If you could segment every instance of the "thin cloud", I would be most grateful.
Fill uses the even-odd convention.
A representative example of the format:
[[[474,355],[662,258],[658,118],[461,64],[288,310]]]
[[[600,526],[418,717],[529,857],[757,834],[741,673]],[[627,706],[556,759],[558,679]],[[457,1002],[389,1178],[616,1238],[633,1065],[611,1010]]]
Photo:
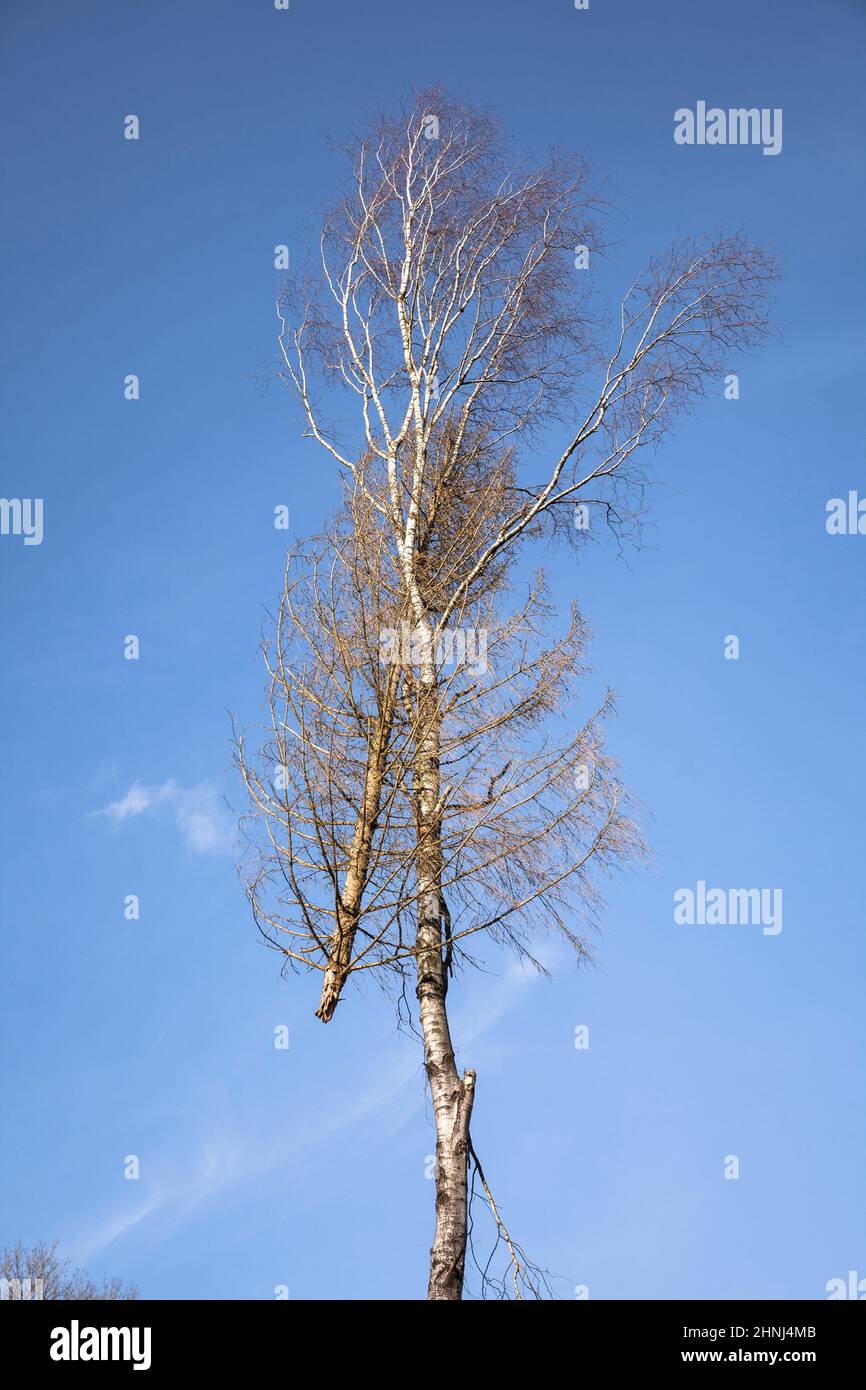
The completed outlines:
[[[406,1126],[426,1103],[420,1047],[402,1038],[384,1054],[376,1053],[349,1089],[335,1089],[330,1106],[323,1110],[319,1099],[306,1099],[277,1125],[271,1113],[215,1122],[210,1118],[192,1144],[162,1153],[151,1161],[152,1175],[145,1198],[130,1210],[120,1205],[98,1220],[75,1242],[75,1256],[83,1264],[143,1223],[156,1239],[184,1224],[202,1206],[239,1192],[251,1192],[277,1172],[301,1186],[305,1169],[333,1148],[335,1137],[346,1132],[378,1144]],[[468,1005],[459,1011],[464,1047],[500,1027],[540,978],[520,962],[508,962],[503,975],[486,978],[480,1003],[470,1014]],[[104,809],[119,823],[156,805],[173,804],[173,796],[157,796],[142,807],[143,793],[157,794],[161,789],[135,786],[120,801]],[[558,952],[553,948],[546,963]]]
[[[128,820],[150,813],[158,814],[167,810],[173,816],[186,846],[195,852],[208,853],[224,853],[231,849],[233,837],[231,822],[221,801],[218,789],[211,783],[201,783],[186,789],[173,778],[160,785],[146,785],[135,781],[123,797],[92,813],[95,817],[106,818],[118,827]]]
[[[341,1131],[359,1129],[372,1115],[400,1113],[406,1119],[405,1090],[413,1082],[417,1091],[410,1108],[410,1114],[422,1104],[423,1089],[418,1083],[418,1060],[397,1052],[386,1070],[378,1066],[370,1084],[361,1094],[344,1094],[324,1116],[320,1105],[309,1104],[275,1129],[271,1113],[252,1126],[249,1119],[214,1126],[212,1120],[194,1143],[154,1156],[148,1163],[147,1192],[132,1208],[116,1204],[70,1243],[75,1261],[85,1264],[146,1221],[153,1228],[150,1235],[159,1239],[188,1220],[199,1208],[235,1191],[252,1191],[275,1172],[302,1171],[305,1164]]]
[[[70,1247],[74,1263],[86,1264],[96,1254],[130,1232],[155,1211],[159,1205],[159,1198],[151,1197],[141,1203],[131,1211],[118,1209]]]

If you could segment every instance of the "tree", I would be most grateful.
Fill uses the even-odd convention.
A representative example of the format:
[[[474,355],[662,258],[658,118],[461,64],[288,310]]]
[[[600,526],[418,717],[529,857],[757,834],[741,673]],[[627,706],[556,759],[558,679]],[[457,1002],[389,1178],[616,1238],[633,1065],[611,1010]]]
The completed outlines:
[[[605,345],[604,318],[573,258],[576,246],[602,252],[598,199],[587,162],[557,155],[536,166],[515,158],[495,119],[435,89],[417,95],[394,121],[381,117],[349,149],[349,189],[324,218],[320,271],[289,285],[278,303],[282,378],[300,402],[306,431],[340,465],[345,499],[330,529],[290,556],[283,593],[265,655],[269,665],[271,729],[258,766],[238,740],[238,759],[252,797],[251,830],[267,826],[267,843],[247,868],[247,890],[259,927],[291,963],[322,971],[318,1016],[328,1023],[352,974],[366,969],[403,986],[411,968],[436,1126],[436,1220],[427,1296],[437,1300],[463,1296],[475,1072],[457,1070],[446,1005],[450,973],[470,960],[467,942],[490,937],[529,956],[532,933],[556,925],[584,958],[590,954],[584,928],[599,912],[598,875],[643,853],[623,789],[601,740],[610,694],[574,736],[555,737],[582,671],[586,626],[576,610],[562,635],[552,637],[543,575],[519,598],[517,561],[525,545],[582,538],[571,524],[576,506],[597,510],[619,536],[638,526],[646,477],[641,460],[658,444],[678,411],[688,410],[721,375],[732,355],[765,339],[774,263],[740,234],[679,240],[630,284]],[[313,389],[314,381],[346,391],[356,406],[356,427],[337,433]],[[507,1241],[516,1296],[532,1281],[483,1181],[499,1232]],[[277,792],[268,768],[285,769]]]
[[[106,1277],[99,1286],[85,1273],[57,1254],[57,1241],[50,1245],[40,1242],[31,1247],[25,1247],[20,1241],[0,1251],[0,1287],[3,1299],[14,1301],[42,1299],[47,1300],[137,1300],[139,1291],[135,1286],[116,1277]]]

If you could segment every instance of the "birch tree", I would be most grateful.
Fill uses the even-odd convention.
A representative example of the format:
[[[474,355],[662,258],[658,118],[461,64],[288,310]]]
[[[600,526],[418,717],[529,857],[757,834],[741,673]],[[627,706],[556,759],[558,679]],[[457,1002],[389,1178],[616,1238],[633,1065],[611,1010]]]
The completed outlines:
[[[651,260],[608,313],[574,267],[575,247],[602,254],[601,205],[587,161],[558,154],[534,165],[518,158],[494,118],[433,89],[413,97],[395,119],[379,118],[346,150],[350,182],[324,219],[318,271],[301,277],[278,301],[280,375],[299,403],[306,432],[332,460],[343,480],[344,502],[330,529],[291,556],[267,654],[271,728],[257,759],[239,739],[237,756],[252,797],[251,826],[267,833],[246,882],[258,925],[287,961],[322,973],[318,1017],[330,1022],[353,975],[366,970],[403,986],[411,970],[436,1128],[436,1208],[427,1297],[459,1300],[464,1286],[474,1070],[457,1068],[446,1003],[450,974],[485,937],[532,958],[533,936],[554,927],[585,957],[590,951],[586,929],[599,911],[598,876],[643,852],[623,787],[602,743],[611,695],[564,739],[554,736],[579,684],[587,632],[577,610],[557,636],[542,573],[522,595],[516,581],[518,557],[572,531],[577,504],[625,532],[639,515],[648,459],[679,412],[691,409],[737,354],[766,338],[774,262],[739,233],[682,239]],[[533,1287],[528,1267],[508,1234],[482,1173],[483,1187],[508,1250],[515,1296]],[[327,413],[339,393],[354,406],[354,420],[338,430]],[[466,635],[484,633],[485,650],[466,659]],[[275,790],[272,767],[291,769]],[[459,660],[453,661],[455,633],[464,635]]]

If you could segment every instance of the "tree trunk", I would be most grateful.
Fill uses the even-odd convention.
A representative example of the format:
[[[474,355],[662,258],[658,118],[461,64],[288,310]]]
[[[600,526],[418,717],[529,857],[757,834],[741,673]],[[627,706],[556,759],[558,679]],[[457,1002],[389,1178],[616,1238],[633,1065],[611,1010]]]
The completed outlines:
[[[435,674],[429,664],[422,675],[418,714],[421,734],[416,752],[415,791],[418,834],[418,875],[417,992],[426,1066],[436,1125],[435,1208],[435,1232],[430,1254],[428,1300],[460,1300],[462,1296],[468,1225],[467,1173],[469,1158],[469,1126],[474,1096],[475,1072],[468,1069],[461,1078],[456,1067],[446,1008],[448,971],[443,952],[443,898],[442,891],[440,743]]]
[[[350,851],[345,881],[337,902],[335,926],[329,949],[328,967],[325,971],[317,1017],[327,1023],[332,1017],[340,998],[350,967],[354,940],[361,913],[362,902],[381,803],[389,743],[393,726],[397,683],[396,671],[392,669],[388,674],[381,705],[368,745],[364,787]]]
[[[468,1069],[461,1078],[456,1068],[445,1003],[446,969],[441,953],[441,927],[438,922],[422,925],[419,931],[417,992],[425,1050],[426,1069],[432,1098],[436,1126],[435,1209],[435,1232],[430,1254],[430,1266],[427,1298],[431,1300],[460,1300],[462,1296],[468,1221],[467,1175],[469,1156],[469,1127],[474,1096],[475,1072]],[[430,942],[427,949],[421,943]]]

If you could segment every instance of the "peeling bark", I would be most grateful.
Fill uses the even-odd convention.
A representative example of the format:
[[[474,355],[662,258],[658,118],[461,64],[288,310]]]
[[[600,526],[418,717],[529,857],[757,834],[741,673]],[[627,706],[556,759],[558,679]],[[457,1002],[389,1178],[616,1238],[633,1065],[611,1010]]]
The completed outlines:
[[[468,1223],[468,1194],[469,1132],[476,1078],[474,1070],[466,1070],[461,1079],[456,1066],[445,1004],[446,972],[439,941],[440,932],[438,924],[430,930],[424,925],[419,934],[417,991],[425,1050],[426,1068],[436,1122],[435,1231],[430,1253],[428,1300],[455,1301],[462,1298]],[[429,936],[430,946],[422,944]]]
[[[467,1069],[462,1078],[457,1071],[446,1006],[448,979],[447,956],[443,956],[445,908],[442,887],[440,740],[435,667],[429,646],[420,681],[418,716],[420,735],[415,761],[415,801],[418,838],[418,927],[416,943],[417,993],[427,1075],[436,1125],[435,1230],[430,1255],[428,1294],[430,1300],[456,1301],[462,1298],[468,1223],[468,1196],[469,1128],[475,1089],[475,1072]]]

